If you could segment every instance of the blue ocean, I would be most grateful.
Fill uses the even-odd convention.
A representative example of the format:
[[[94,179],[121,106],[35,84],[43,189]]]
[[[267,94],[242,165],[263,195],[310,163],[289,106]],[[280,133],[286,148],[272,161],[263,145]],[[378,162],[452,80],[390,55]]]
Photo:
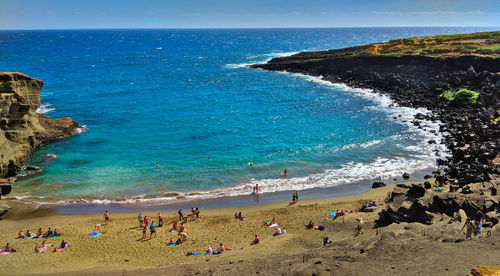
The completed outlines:
[[[428,145],[427,140],[441,138],[430,131],[438,128],[439,122],[427,122],[421,130],[410,124],[413,114],[426,111],[395,106],[387,97],[376,95],[365,89],[353,89],[341,84],[333,84],[308,76],[248,68],[246,65],[265,62],[271,58],[290,55],[297,52],[341,48],[405,37],[483,31],[489,28],[362,28],[294,29],[82,30],[0,31],[0,70],[21,72],[44,81],[40,112],[52,117],[70,117],[86,128],[80,135],[45,146],[33,154],[30,164],[41,167],[43,173],[19,180],[13,190],[16,195],[58,200],[85,198],[92,199],[129,200],[149,198],[164,199],[231,196],[251,193],[253,185],[259,184],[261,193],[292,190],[314,189],[351,184],[374,179],[391,179],[403,173],[435,168],[435,153],[446,154],[442,145]],[[50,153],[56,154],[58,159],[48,160],[44,157]],[[287,177],[282,176],[285,168],[288,172]]]

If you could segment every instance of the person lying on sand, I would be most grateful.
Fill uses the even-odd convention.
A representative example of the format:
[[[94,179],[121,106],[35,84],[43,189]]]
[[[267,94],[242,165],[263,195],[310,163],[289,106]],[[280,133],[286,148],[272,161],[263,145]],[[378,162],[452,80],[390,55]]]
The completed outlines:
[[[7,243],[4,250],[5,252],[9,252],[13,253],[17,251],[8,243]]]
[[[172,226],[172,230],[176,231],[177,229],[178,224],[177,221],[174,221],[173,225]]]
[[[276,223],[277,223],[277,221],[275,217],[273,217],[272,220],[268,221],[265,221],[264,224],[269,227],[270,226]]]
[[[175,241],[173,237],[171,237],[168,244],[170,245],[175,243]]]
[[[184,225],[181,225],[179,229],[180,232],[184,232],[186,228]]]
[[[250,245],[254,245],[259,243],[260,241],[260,240],[257,234],[255,234],[255,238],[254,239]]]
[[[282,233],[282,231],[280,227],[278,225],[276,232],[272,235],[275,236],[283,234]]]
[[[37,246],[35,246],[34,253],[37,254],[45,252],[45,249],[43,248],[41,248]]]
[[[306,229],[314,229],[315,226],[313,222],[311,220],[306,226],[305,224]]]
[[[220,252],[221,252],[229,250],[231,250],[230,248],[224,247],[224,246],[221,242],[220,245],[218,249],[216,250]]]
[[[43,240],[41,246],[40,247],[44,249],[48,249],[46,248],[51,247],[54,245],[50,244],[46,244],[46,242],[47,241]]]
[[[22,231],[21,229],[18,233],[18,238],[25,238],[26,236]]]
[[[30,238],[34,236],[28,229],[25,235],[27,237],[25,238]]]
[[[211,255],[213,254],[213,250],[209,245],[207,249],[205,252],[206,254]]]
[[[318,226],[314,229],[322,231],[326,229],[326,226],[324,225],[320,225],[322,226]]]
[[[240,211],[237,216],[237,220],[238,219],[241,221],[245,220],[243,219],[241,211]]]

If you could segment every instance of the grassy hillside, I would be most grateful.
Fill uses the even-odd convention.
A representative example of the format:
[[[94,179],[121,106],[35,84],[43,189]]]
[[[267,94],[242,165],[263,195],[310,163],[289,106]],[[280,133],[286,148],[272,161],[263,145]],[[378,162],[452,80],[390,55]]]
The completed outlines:
[[[275,62],[286,63],[297,63],[316,62],[331,58],[369,56],[418,56],[441,57],[464,56],[475,56],[496,58],[500,58],[500,31],[495,32],[487,32],[467,34],[444,35],[408,38],[390,40],[389,42],[366,45],[335,50],[312,52],[304,52],[288,57],[275,59]]]
[[[483,32],[483,33],[444,35],[421,37],[415,37],[403,39],[397,39],[384,43],[372,44],[366,51],[369,53],[383,55],[421,55],[432,56],[455,55],[472,55],[500,57],[500,32]]]

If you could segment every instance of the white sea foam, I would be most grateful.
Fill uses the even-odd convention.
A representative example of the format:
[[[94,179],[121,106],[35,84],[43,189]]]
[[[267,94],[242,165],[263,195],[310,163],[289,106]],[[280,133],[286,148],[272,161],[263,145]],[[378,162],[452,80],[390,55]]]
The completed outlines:
[[[271,52],[273,53],[259,55],[251,56],[247,57],[247,59],[254,59],[254,61],[245,63],[229,64],[226,65],[227,67],[232,68],[241,68],[248,67],[254,64],[257,64],[266,63],[272,59],[278,57],[284,57],[293,55],[298,53],[300,52]]]
[[[37,112],[37,113],[44,114],[48,113],[56,109],[50,104],[48,103],[40,103],[42,104],[38,107]]]

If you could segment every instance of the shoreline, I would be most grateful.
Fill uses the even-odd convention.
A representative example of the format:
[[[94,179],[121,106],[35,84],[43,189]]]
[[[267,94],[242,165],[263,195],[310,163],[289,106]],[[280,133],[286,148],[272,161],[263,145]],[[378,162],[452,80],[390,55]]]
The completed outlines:
[[[265,255],[279,252],[290,245],[289,240],[297,240],[304,233],[303,224],[308,222],[303,219],[293,222],[302,216],[314,218],[320,225],[323,217],[336,207],[352,209],[369,200],[375,200],[380,204],[395,186],[387,186],[368,191],[361,194],[310,200],[300,199],[295,205],[287,201],[273,202],[257,206],[229,207],[210,209],[201,209],[200,219],[194,219],[190,214],[190,210],[183,209],[190,218],[186,228],[189,238],[187,242],[173,248],[163,245],[169,237],[175,235],[168,232],[169,226],[177,216],[175,211],[162,212],[167,224],[158,230],[158,238],[139,240],[141,230],[137,227],[137,212],[111,213],[111,221],[108,227],[103,225],[103,237],[98,239],[88,238],[86,233],[93,231],[93,225],[102,221],[103,205],[100,212],[93,214],[62,214],[48,213],[44,216],[27,216],[21,219],[11,219],[7,217],[0,221],[0,226],[4,230],[0,234],[0,240],[10,242],[18,251],[8,256],[2,256],[3,265],[0,269],[0,274],[12,274],[75,273],[82,270],[90,273],[121,272],[125,269],[139,273],[138,269],[153,269],[160,263],[162,267],[205,262],[205,258],[198,259],[184,255],[188,251],[203,251],[207,244],[223,243],[233,249],[218,256],[211,256],[212,259],[248,258],[245,252],[255,252],[255,248],[248,245],[246,240],[251,240],[254,232],[260,233],[262,240],[272,246]],[[55,227],[63,234],[63,238],[73,245],[63,253],[48,252],[35,257],[31,255],[33,245],[40,243],[41,239],[18,240],[14,239],[18,230],[39,228]],[[287,228],[288,234],[274,239],[268,236],[276,229],[262,226],[262,221],[276,215],[280,224]],[[235,211],[242,211],[245,218],[241,223],[231,219]],[[307,240],[319,242],[322,231],[313,231]],[[34,260],[42,260],[37,267],[24,267],[22,263]],[[305,244],[289,251],[297,253],[310,246]],[[341,240],[351,235],[344,233],[333,240]],[[156,221],[156,211],[142,214],[151,216]],[[145,246],[155,248],[146,252],[139,249]],[[70,266],[53,266],[54,263],[72,264]],[[354,224],[349,223],[349,234],[353,231]],[[49,239],[51,243],[61,242],[58,239]],[[373,217],[375,213],[366,213],[367,217]],[[121,250],[125,248],[131,248],[129,252]],[[95,250],[95,246],[106,250]],[[54,258],[51,254],[58,254],[58,258]],[[122,258],[130,260],[124,264]],[[262,257],[261,253],[252,257]],[[347,215],[351,220],[353,215]],[[233,225],[226,228],[226,224]],[[212,241],[215,234],[216,241]],[[236,236],[234,231],[239,231]]]
[[[230,199],[233,205],[242,206],[251,205],[253,201],[260,201],[246,198],[256,182],[263,191],[267,188],[262,184],[262,180],[278,186],[288,183],[279,177],[275,179],[253,180],[249,183],[230,187],[219,188],[207,191],[200,191],[182,192],[170,191],[164,193],[175,195],[166,197],[161,195],[144,195],[128,197],[103,198],[95,197],[77,197],[66,199],[55,199],[45,202],[39,197],[12,194],[6,198],[10,201],[18,199],[31,202],[39,206],[54,206],[48,208],[62,210],[66,213],[72,210],[80,213],[82,208],[86,210],[94,210],[102,205],[116,206],[115,208],[119,210],[147,209],[156,206],[184,206],[189,203],[209,202],[206,206],[211,208],[218,207],[211,201],[225,200]],[[335,82],[306,74],[286,72],[291,77],[299,77],[329,87],[340,88],[346,93],[352,94],[357,97],[364,98],[382,107],[390,120],[397,124],[404,125],[414,136],[421,136],[422,140],[420,144],[415,145],[420,151],[425,150],[426,154],[418,153],[427,156],[436,155],[428,158],[436,160],[450,156],[448,148],[439,146],[444,138],[444,134],[440,132],[442,122],[421,119],[424,129],[410,122],[414,115],[423,113],[432,116],[432,111],[426,109],[401,106],[394,100],[370,88],[361,88],[347,84]],[[303,191],[307,194],[317,194],[316,198],[325,198],[323,191],[333,192],[337,189],[343,190],[343,194],[355,194],[366,190],[362,185],[369,186],[375,181],[382,181],[394,184],[398,182],[391,179],[400,178],[402,173],[408,173],[419,176],[420,180],[425,181],[422,177],[432,175],[435,169],[429,163],[428,167],[422,168],[397,169],[400,175],[396,175],[394,171],[386,171],[376,177],[367,178],[347,184],[341,184],[343,175],[337,176],[341,179],[331,179],[331,181],[337,181],[339,185],[319,186],[318,179],[311,181],[307,179],[324,177],[323,182],[328,179],[328,171],[287,179],[301,182],[305,178],[308,187],[304,189],[296,188],[273,191],[263,193],[264,202],[270,202],[283,200],[287,198],[289,193],[295,190]],[[434,146],[426,143],[426,139],[433,139],[437,141]],[[360,164],[366,167],[373,166],[377,161]],[[286,57],[293,56],[297,52],[292,52],[285,55],[276,55],[280,57]],[[350,185],[353,191],[347,192],[343,189]],[[251,64],[247,64],[243,67],[251,68]],[[244,204],[238,203],[242,198]],[[320,192],[313,192],[319,188]],[[396,161],[394,158],[388,161]],[[409,161],[416,158],[404,160]],[[76,208],[71,208],[72,204]]]

